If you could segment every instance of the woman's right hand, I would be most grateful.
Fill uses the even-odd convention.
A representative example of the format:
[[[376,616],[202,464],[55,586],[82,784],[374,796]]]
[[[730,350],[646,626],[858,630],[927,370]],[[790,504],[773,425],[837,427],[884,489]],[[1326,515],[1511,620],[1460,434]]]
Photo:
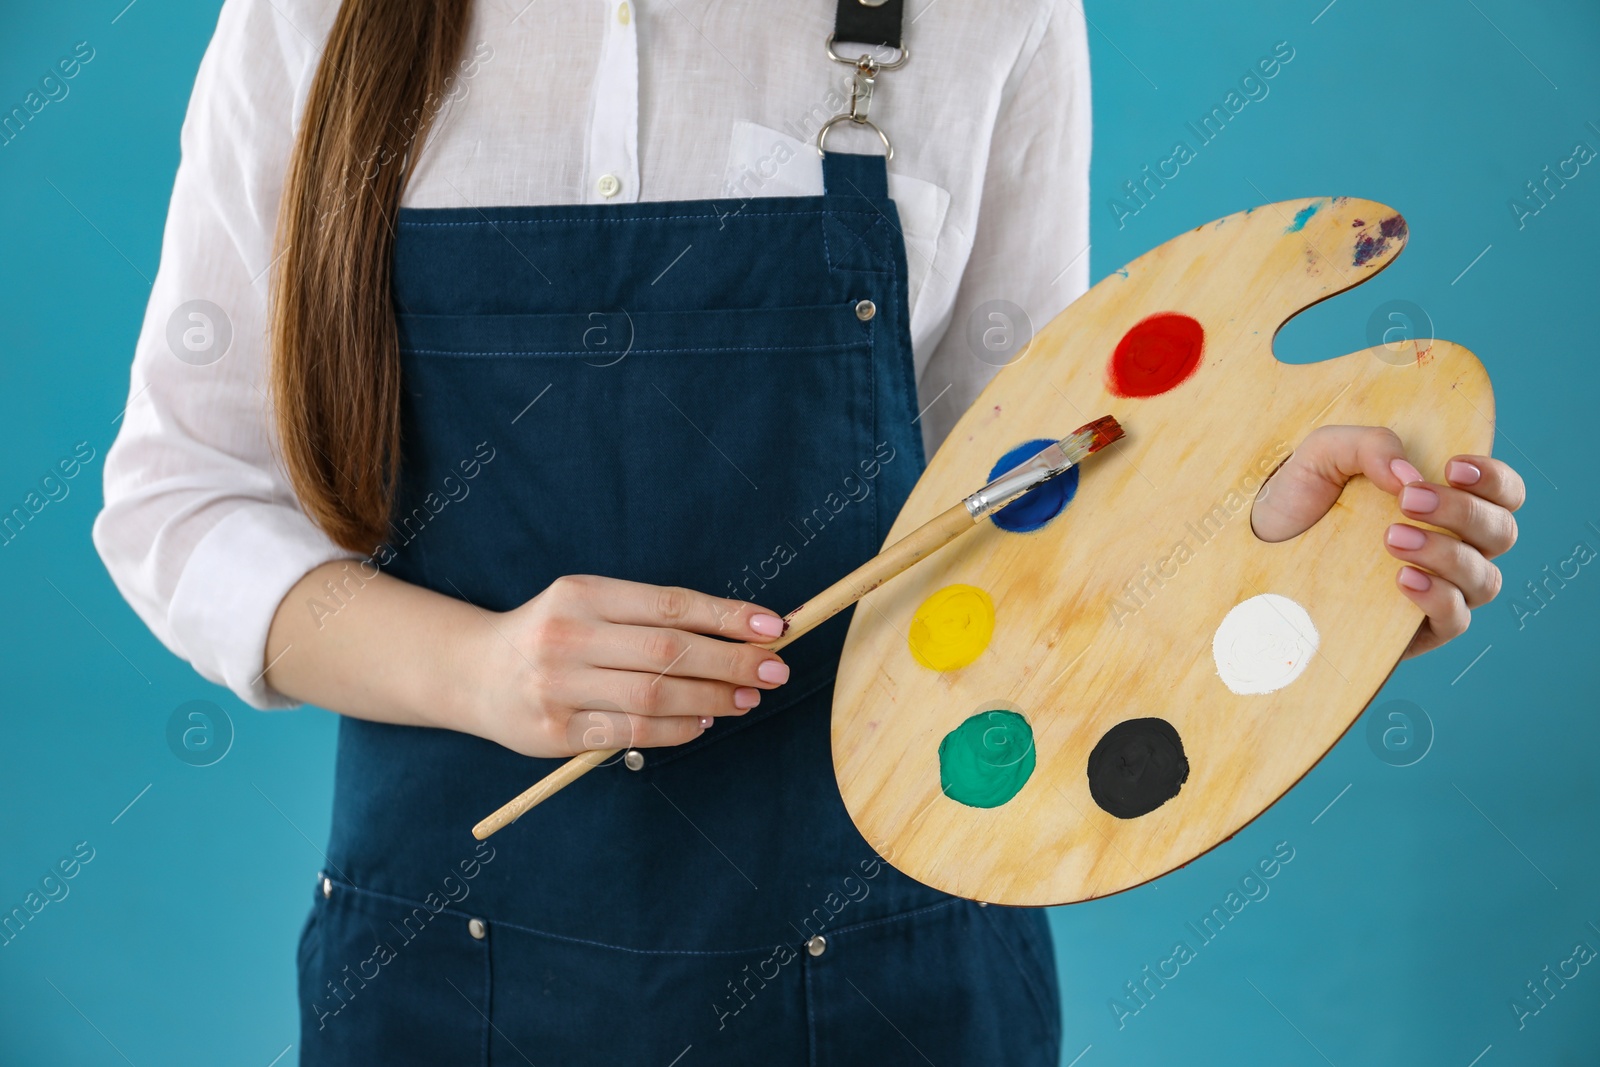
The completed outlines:
[[[466,702],[469,731],[529,757],[563,757],[594,749],[620,749],[677,745],[697,737],[721,715],[743,715],[759,702],[761,693],[787,682],[790,670],[775,653],[752,645],[780,637],[785,625],[776,614],[752,603],[715,597],[682,588],[656,586],[590,575],[561,577],[529,602],[511,611],[487,616],[490,623],[469,646],[473,663]]]

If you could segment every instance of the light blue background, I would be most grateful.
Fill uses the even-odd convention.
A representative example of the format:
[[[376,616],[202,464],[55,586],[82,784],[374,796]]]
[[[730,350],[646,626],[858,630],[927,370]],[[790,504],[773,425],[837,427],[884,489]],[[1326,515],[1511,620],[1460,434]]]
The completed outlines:
[[[1580,1064],[1600,1059],[1600,965],[1590,964],[1520,1031],[1509,1001],[1581,940],[1600,950],[1600,874],[1596,625],[1600,579],[1588,566],[1521,628],[1507,602],[1581,540],[1600,549],[1600,507],[1592,445],[1600,322],[1600,163],[1591,163],[1520,229],[1506,202],[1582,141],[1600,150],[1600,8],[1583,0],[1524,5],[1504,0],[1168,3],[1091,4],[1095,107],[1093,272],[1096,278],[1185,228],[1266,200],[1348,193],[1402,209],[1412,230],[1406,254],[1371,283],[1302,315],[1278,338],[1284,358],[1313,360],[1367,346],[1368,319],[1385,300],[1408,300],[1427,310],[1438,336],[1470,345],[1491,369],[1499,405],[1496,453],[1515,462],[1530,484],[1519,546],[1502,561],[1508,591],[1452,646],[1399,669],[1376,703],[1407,698],[1425,709],[1437,734],[1425,759],[1397,768],[1375,756],[1363,721],[1281,802],[1231,841],[1157,883],[1105,900],[1054,911],[1066,1028],[1064,1063],[1082,1064]],[[264,716],[202,681],[152,637],[118,596],[89,543],[104,454],[126,395],[127,367],[155,268],[187,97],[218,0],[98,0],[75,5],[6,4],[0,34],[0,108],[15,106],[55,59],[87,39],[98,54],[14,144],[0,149],[0,510],[10,510],[81,439],[98,458],[0,554],[0,596],[7,609],[0,771],[0,911],[11,909],[80,840],[95,848],[94,858],[0,956],[0,1063],[268,1064],[297,1040],[292,952],[329,817],[334,717],[318,710]],[[1122,182],[1161,158],[1279,40],[1295,48],[1295,59],[1149,205],[1120,228],[1108,204]],[[1270,887],[1120,1030],[1109,1002],[1178,941],[1279,840],[1296,850]],[[221,763],[196,769],[173,758],[163,732],[174,707],[202,697],[228,710],[238,737]]]

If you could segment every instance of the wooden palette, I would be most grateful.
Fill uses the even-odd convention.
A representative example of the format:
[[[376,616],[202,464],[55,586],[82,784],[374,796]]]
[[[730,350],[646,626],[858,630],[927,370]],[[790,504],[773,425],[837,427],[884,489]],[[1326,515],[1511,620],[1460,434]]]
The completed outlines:
[[[835,770],[845,804],[866,841],[903,873],[956,896],[1012,905],[1064,904],[1124,891],[1183,865],[1231,836],[1280,797],[1332,747],[1387,679],[1423,618],[1393,584],[1399,563],[1382,548],[1383,529],[1401,517],[1395,498],[1359,476],[1315,527],[1286,543],[1262,543],[1251,530],[1250,509],[1261,483],[1317,425],[1386,425],[1397,431],[1424,478],[1441,482],[1447,457],[1490,451],[1494,405],[1486,370],[1465,347],[1426,339],[1307,365],[1280,364],[1271,349],[1278,327],[1305,307],[1368,279],[1400,253],[1408,231],[1396,211],[1370,201],[1339,197],[1269,204],[1197,227],[1110,275],[1038,333],[1027,352],[990,383],[932,460],[888,537],[892,543],[984,483],[1006,454],[1110,413],[1129,436],[1082,466],[1074,498],[1040,503],[1007,530],[991,521],[867,597],[855,611],[836,685],[832,731]],[[1163,390],[1192,361],[1200,334],[1199,361],[1187,378]],[[992,635],[984,639],[986,600],[992,604]]]

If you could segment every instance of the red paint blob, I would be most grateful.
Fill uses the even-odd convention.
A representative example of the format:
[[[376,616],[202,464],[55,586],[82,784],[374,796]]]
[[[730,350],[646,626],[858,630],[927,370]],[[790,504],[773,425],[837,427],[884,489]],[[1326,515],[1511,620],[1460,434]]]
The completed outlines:
[[[1127,332],[1118,344],[1108,364],[1106,374],[1107,386],[1114,395],[1125,397],[1152,397],[1167,392],[1189,378],[1200,365],[1205,334],[1199,322],[1191,317],[1176,313],[1160,313],[1144,319]]]

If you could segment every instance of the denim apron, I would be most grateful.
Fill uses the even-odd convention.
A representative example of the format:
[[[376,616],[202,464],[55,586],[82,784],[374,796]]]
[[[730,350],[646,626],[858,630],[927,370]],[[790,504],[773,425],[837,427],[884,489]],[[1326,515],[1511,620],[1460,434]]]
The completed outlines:
[[[725,717],[687,745],[642,750],[591,773],[484,843],[469,827],[563,761],[528,758],[464,733],[341,719],[331,837],[298,955],[303,1064],[682,1064],[839,1065],[901,1063],[1053,1065],[1059,1061],[1058,991],[1044,913],[970,903],[914,882],[880,860],[851,824],[832,773],[829,724],[833,678],[848,622],[843,615],[784,650],[792,677],[744,717]],[[881,156],[827,153],[823,196],[565,206],[400,210],[393,269],[403,369],[403,457],[388,573],[495,612],[519,607],[564,574],[596,574],[735,597],[787,612],[874,554],[923,468],[908,320],[905,251]]]

